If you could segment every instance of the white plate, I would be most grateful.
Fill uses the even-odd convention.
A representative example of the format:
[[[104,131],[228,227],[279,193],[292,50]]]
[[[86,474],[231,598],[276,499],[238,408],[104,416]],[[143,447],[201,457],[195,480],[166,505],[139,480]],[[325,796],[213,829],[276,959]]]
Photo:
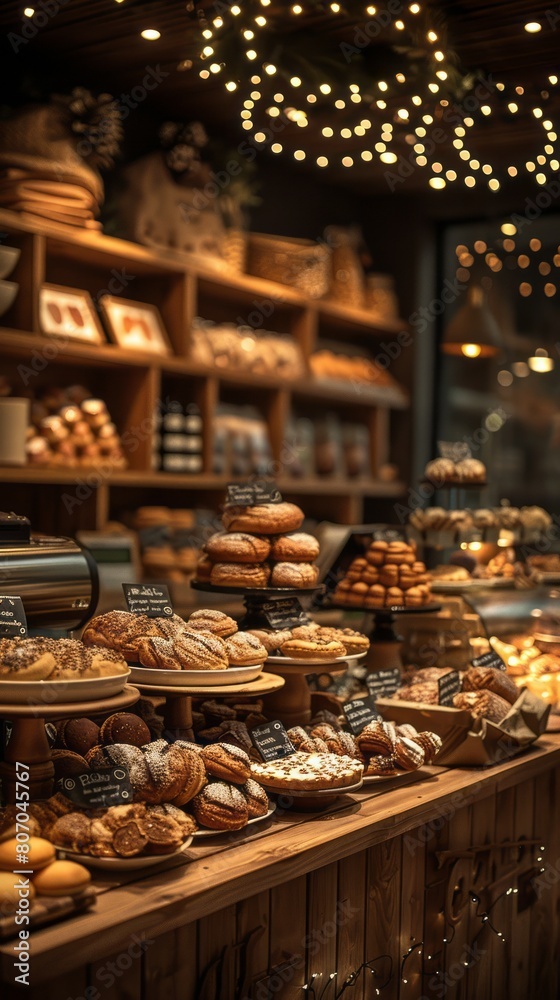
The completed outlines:
[[[230,667],[225,670],[170,670],[131,666],[131,680],[139,683],[157,686],[198,687],[221,687],[254,680],[262,673],[264,664],[260,663],[256,665]]]
[[[139,870],[156,866],[170,859],[179,857],[191,844],[193,837],[189,836],[178,851],[168,854],[140,856],[129,858],[119,858],[106,857],[98,858],[69,852],[64,848],[56,848],[60,851],[63,851],[66,858],[80,863],[87,866],[114,872]]]
[[[511,577],[495,577],[486,579],[482,578],[473,578],[469,580],[456,581],[436,580],[432,581],[431,586],[432,591],[436,593],[458,593],[469,590],[482,588],[499,589],[505,589],[515,587],[515,580]]]
[[[235,831],[227,830],[199,829],[193,835],[194,840],[218,836],[225,834],[242,832],[250,825],[265,821],[267,819],[275,813],[277,807],[275,803],[269,803],[269,809],[267,813],[261,816],[255,817],[249,820],[245,827]]]
[[[364,658],[367,654],[368,650],[362,653],[347,655],[326,660],[313,658],[295,658],[282,655],[274,655],[267,658],[266,664],[283,665],[287,666],[291,665],[296,666],[328,666],[334,664],[352,663]]]
[[[352,785],[347,786],[322,789],[315,789],[273,788],[269,785],[261,777],[255,778],[268,792],[273,793],[277,796],[299,798],[297,797],[312,798],[320,798],[328,796],[336,796],[345,794],[356,791],[363,786],[363,778]]]
[[[52,705],[58,703],[70,703],[93,700],[97,700],[113,696],[122,692],[128,681],[131,671],[113,676],[93,678],[81,678],[69,680],[39,681],[32,681],[0,680],[0,701],[19,705],[28,703]]]

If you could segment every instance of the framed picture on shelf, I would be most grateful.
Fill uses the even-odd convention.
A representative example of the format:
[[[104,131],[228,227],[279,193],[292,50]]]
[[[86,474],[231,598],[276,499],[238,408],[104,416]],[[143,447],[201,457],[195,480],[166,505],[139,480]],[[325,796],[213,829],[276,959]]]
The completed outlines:
[[[157,308],[151,304],[134,302],[104,294],[98,302],[110,338],[121,348],[152,352],[162,355],[171,355],[172,349],[161,316]]]
[[[101,344],[106,342],[103,329],[90,294],[86,291],[53,284],[43,284],[40,291],[39,314],[41,331],[48,336],[64,337],[90,344]]]

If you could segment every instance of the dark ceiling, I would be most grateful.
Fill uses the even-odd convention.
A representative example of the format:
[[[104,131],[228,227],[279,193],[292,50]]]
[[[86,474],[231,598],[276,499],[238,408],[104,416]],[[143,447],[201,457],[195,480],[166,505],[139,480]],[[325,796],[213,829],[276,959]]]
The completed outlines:
[[[10,105],[25,95],[44,96],[52,89],[67,90],[78,84],[126,95],[142,80],[147,66],[160,67],[168,76],[147,97],[138,120],[199,119],[234,143],[241,141],[239,95],[225,93],[222,80],[201,81],[195,71],[178,68],[183,61],[196,55],[197,22],[183,0],[29,0],[29,5],[47,11],[47,22],[23,45],[16,39],[27,19],[23,16],[24,0],[3,0],[0,6],[1,50],[0,64],[4,77],[2,103]],[[542,88],[549,74],[560,70],[560,8],[530,0],[461,0],[431,4],[461,68],[481,71],[508,84]],[[475,152],[483,161],[486,156],[502,163],[532,147],[537,123],[528,116],[515,122],[495,114],[480,134]],[[353,184],[373,191],[383,185],[383,165],[358,162],[351,172]],[[321,136],[308,129],[307,148],[316,155],[323,152]],[[159,29],[162,37],[151,43],[140,38],[140,31],[147,27]],[[341,167],[327,171],[330,180],[348,182],[350,172]],[[528,35],[522,25],[537,19],[544,26],[538,35]],[[319,35],[328,29],[320,19],[312,26]],[[420,177],[411,186],[426,184]],[[214,6],[205,0],[198,7]],[[560,116],[560,96],[555,108]],[[353,139],[343,149],[350,152]],[[136,134],[136,148],[143,142]],[[302,168],[318,170],[311,163]]]

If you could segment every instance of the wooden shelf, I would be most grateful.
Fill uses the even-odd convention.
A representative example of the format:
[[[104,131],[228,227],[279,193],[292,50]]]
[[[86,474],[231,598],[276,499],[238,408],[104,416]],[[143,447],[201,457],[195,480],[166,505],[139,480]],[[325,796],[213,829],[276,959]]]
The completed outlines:
[[[369,478],[359,478],[352,480],[321,478],[294,479],[288,478],[278,478],[278,488],[285,493],[320,496],[348,496],[397,497],[404,493],[405,485],[400,482],[387,483]],[[206,474],[187,475],[136,470],[123,470],[106,477],[103,482],[111,486],[152,489],[169,489],[224,492],[228,483],[237,481],[235,477]],[[98,467],[79,466],[66,468],[52,468],[36,466],[14,467],[0,467],[0,479],[3,483],[55,485],[75,484],[79,480],[87,480],[91,475],[99,476],[103,462],[102,458]]]
[[[214,418],[219,402],[253,403],[267,424],[275,469],[288,468],[283,457],[291,416],[317,417],[334,408],[341,422],[362,424],[369,430],[371,475],[360,479],[311,477],[298,479],[279,474],[279,488],[290,497],[306,496],[308,515],[355,524],[361,520],[365,498],[392,499],[406,491],[403,482],[382,482],[378,473],[390,460],[390,413],[409,407],[407,392],[398,385],[378,386],[305,376],[293,379],[201,364],[190,358],[192,321],[197,314],[216,322],[249,322],[290,336],[298,342],[306,365],[322,334],[342,343],[351,337],[392,338],[407,327],[400,319],[380,325],[366,310],[349,308],[335,302],[310,300],[290,287],[248,275],[231,273],[225,267],[173,249],[153,249],[96,232],[72,231],[55,223],[40,222],[26,215],[0,210],[0,227],[22,250],[14,276],[21,290],[0,331],[0,354],[8,378],[32,387],[83,381],[89,390],[104,397],[128,451],[132,469],[110,473],[97,483],[107,465],[101,458],[97,468],[8,468],[0,471],[4,484],[10,488],[5,503],[31,508],[44,531],[56,516],[56,490],[49,490],[49,507],[24,487],[35,485],[59,487],[91,483],[87,502],[72,508],[81,528],[102,527],[129,503],[123,490],[130,490],[130,506],[143,503],[142,492],[171,491],[177,506],[183,502],[179,491],[199,495],[201,504],[218,505],[231,477],[213,475]],[[127,350],[110,343],[95,345],[40,334],[39,289],[46,282],[87,290],[95,302],[105,291],[159,308],[174,351],[170,356]],[[198,405],[203,419],[202,473],[193,476],[150,471],[153,434],[152,415],[167,397]],[[122,292],[111,283],[122,279]],[[27,379],[21,365],[31,372]]]

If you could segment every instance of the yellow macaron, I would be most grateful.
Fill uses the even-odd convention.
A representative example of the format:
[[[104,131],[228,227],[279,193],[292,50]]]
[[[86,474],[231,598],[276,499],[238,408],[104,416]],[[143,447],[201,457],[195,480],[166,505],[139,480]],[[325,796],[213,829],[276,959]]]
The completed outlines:
[[[35,871],[47,865],[55,859],[56,854],[54,846],[49,841],[42,838],[32,836],[20,844],[15,837],[0,844],[0,870],[7,871]],[[27,851],[21,852],[21,847],[28,847]]]
[[[75,862],[64,860],[56,860],[41,870],[33,876],[33,883],[37,894],[47,896],[58,896],[73,895],[82,891],[91,881],[90,872],[82,865]]]

